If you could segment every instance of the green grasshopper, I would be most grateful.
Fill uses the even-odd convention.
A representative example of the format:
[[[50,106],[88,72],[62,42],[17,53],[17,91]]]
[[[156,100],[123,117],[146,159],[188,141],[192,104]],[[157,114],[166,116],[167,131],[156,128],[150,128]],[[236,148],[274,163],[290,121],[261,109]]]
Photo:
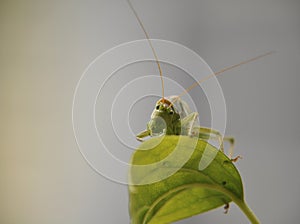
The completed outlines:
[[[195,126],[198,116],[198,112],[191,112],[189,107],[187,103],[179,98],[179,96],[172,96],[164,98],[164,97],[157,101],[155,108],[152,113],[150,121],[147,124],[147,129],[143,131],[136,136],[137,140],[142,141],[145,137],[149,136],[168,135],[186,135],[192,137],[197,137],[204,140],[209,140],[210,138],[219,140],[220,145],[220,149],[224,151],[223,141],[228,141],[230,144],[229,156],[231,157],[233,153],[234,141],[234,137],[223,137],[219,131],[210,128],[204,127],[199,127]],[[232,160],[238,160],[236,158]]]
[[[224,147],[223,142],[226,141],[230,143],[229,158],[233,156],[234,141],[234,137],[223,136],[219,131],[206,127],[199,127],[195,126],[198,116],[198,112],[191,112],[191,111],[187,103],[180,99],[180,96],[176,96],[164,97],[164,85],[162,72],[160,64],[154,48],[146,31],[137,13],[129,0],[127,1],[141,27],[146,37],[151,48],[157,64],[160,75],[162,86],[162,98],[157,101],[149,122],[147,124],[147,129],[136,135],[137,140],[143,141],[143,138],[150,136],[167,135],[184,135],[193,137],[197,137],[204,140],[214,139],[219,140],[220,148],[224,153]],[[273,52],[269,52],[258,56],[223,69],[218,72],[214,73],[195,83],[185,90],[184,94],[204,81],[213,76],[216,76],[226,71],[231,69],[258,59],[272,53]],[[239,156],[231,160],[235,161],[241,156]]]

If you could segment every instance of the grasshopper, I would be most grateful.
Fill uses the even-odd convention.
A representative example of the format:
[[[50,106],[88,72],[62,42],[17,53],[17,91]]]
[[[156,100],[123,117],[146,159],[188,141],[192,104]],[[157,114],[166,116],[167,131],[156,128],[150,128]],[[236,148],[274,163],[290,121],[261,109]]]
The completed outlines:
[[[217,130],[211,128],[199,126],[195,126],[199,113],[191,111],[187,103],[180,98],[183,95],[187,93],[192,89],[211,77],[216,76],[228,70],[230,70],[239,66],[256,60],[262,57],[272,54],[274,52],[269,52],[231,66],[225,68],[215,73],[209,75],[188,87],[181,95],[165,97],[164,94],[164,86],[162,70],[156,53],[148,34],[130,0],[127,0],[128,3],[135,16],[147,39],[153,53],[160,75],[162,87],[162,98],[157,101],[149,122],[147,124],[147,128],[135,136],[138,141],[143,141],[143,138],[150,136],[167,135],[184,135],[192,137],[197,137],[204,140],[214,139],[219,141],[220,149],[224,153],[224,141],[229,142],[230,146],[229,151],[229,158],[232,158],[234,146],[234,138],[229,136],[224,136]],[[231,161],[236,161],[241,156],[238,156]]]

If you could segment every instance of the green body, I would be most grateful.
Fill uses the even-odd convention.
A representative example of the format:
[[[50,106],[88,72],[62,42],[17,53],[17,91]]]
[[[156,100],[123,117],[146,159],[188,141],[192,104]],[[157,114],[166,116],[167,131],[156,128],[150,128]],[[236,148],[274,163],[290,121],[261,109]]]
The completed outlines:
[[[156,136],[164,134],[167,135],[190,135],[189,131],[190,131],[197,118],[197,113],[190,113],[190,110],[188,106],[183,100],[177,99],[174,104],[170,103],[175,100],[176,96],[172,96],[160,100],[156,103],[155,107],[151,115],[151,119],[147,124],[147,129],[136,136],[139,140],[147,136]]]
[[[223,151],[223,141],[228,141],[231,145],[229,153],[230,158],[233,153],[233,149],[234,139],[231,137],[223,137],[219,131],[209,128],[204,127],[196,126],[198,115],[197,111],[192,113],[187,103],[182,100],[177,96],[171,96],[169,97],[160,99],[156,104],[151,116],[150,120],[147,124],[147,129],[136,136],[137,140],[142,141],[145,137],[149,136],[170,135],[184,135],[193,137],[197,137],[201,139],[207,140],[211,138],[219,141],[221,150]]]

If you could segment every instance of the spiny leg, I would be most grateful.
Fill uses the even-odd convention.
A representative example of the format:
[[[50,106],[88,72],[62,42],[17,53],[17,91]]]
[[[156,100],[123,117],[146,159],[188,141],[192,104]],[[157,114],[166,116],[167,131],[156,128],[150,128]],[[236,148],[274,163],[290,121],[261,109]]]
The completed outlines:
[[[234,148],[235,140],[233,137],[229,136],[224,136],[223,141],[229,142],[229,158],[232,158],[234,152]]]
[[[232,137],[226,136],[222,139],[225,141],[229,142],[230,145],[229,150],[229,156],[228,156],[231,160],[231,161],[235,162],[239,159],[243,159],[242,158],[241,156],[237,156],[234,158],[232,158],[234,153],[234,147],[235,139]]]
[[[223,141],[225,140],[219,131],[209,128],[205,127],[200,127],[199,130],[199,138],[204,137],[204,135],[207,135],[212,138],[217,138],[219,142],[221,151],[224,152],[224,146]],[[215,136],[210,136],[213,135]]]
[[[242,159],[242,156],[239,156],[239,155],[234,158],[232,158],[234,153],[234,148],[235,140],[234,138],[229,136],[226,136],[222,139],[225,141],[229,142],[230,145],[229,150],[229,155],[228,157],[232,160],[230,161],[235,162],[239,159]]]
[[[229,142],[230,146],[229,150],[229,154],[228,157],[234,162],[236,162],[239,158],[243,158],[240,156],[238,156],[232,159],[232,158],[234,151],[234,145],[235,141],[233,137],[227,136],[223,137],[219,131],[210,128],[204,127],[200,127],[199,136],[200,138],[204,138],[208,139],[211,138],[209,137],[216,138],[219,140],[220,146],[221,151],[224,152],[224,147],[223,143],[224,141]],[[211,134],[215,135],[216,136],[211,136]]]

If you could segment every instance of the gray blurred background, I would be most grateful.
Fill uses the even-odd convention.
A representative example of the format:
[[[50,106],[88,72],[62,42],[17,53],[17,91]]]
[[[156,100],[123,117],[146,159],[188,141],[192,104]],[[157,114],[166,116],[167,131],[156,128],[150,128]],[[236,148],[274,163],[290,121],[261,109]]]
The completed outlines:
[[[125,0],[73,1],[2,1],[0,3],[0,101],[1,105],[0,128],[0,224],[34,224],[129,223],[127,187],[110,181],[99,175],[90,168],[79,152],[73,135],[71,113],[73,96],[76,84],[87,65],[97,56],[115,45],[128,41],[145,38]],[[236,137],[236,153],[245,157],[236,164],[242,175],[245,187],[246,200],[263,223],[299,223],[300,191],[299,164],[300,154],[300,103],[299,99],[300,69],[300,0],[230,0],[184,1],[174,0],[158,1],[132,0],[134,5],[151,37],[178,42],[194,50],[216,71],[222,68],[271,50],[276,50],[276,54],[228,72],[218,78],[225,96],[227,107],[227,133]],[[222,208],[177,223],[248,223],[247,219],[236,206],[232,204],[229,214],[224,216]],[[141,111],[136,132],[146,125],[150,111],[146,112]],[[199,99],[199,108],[204,100]]]

